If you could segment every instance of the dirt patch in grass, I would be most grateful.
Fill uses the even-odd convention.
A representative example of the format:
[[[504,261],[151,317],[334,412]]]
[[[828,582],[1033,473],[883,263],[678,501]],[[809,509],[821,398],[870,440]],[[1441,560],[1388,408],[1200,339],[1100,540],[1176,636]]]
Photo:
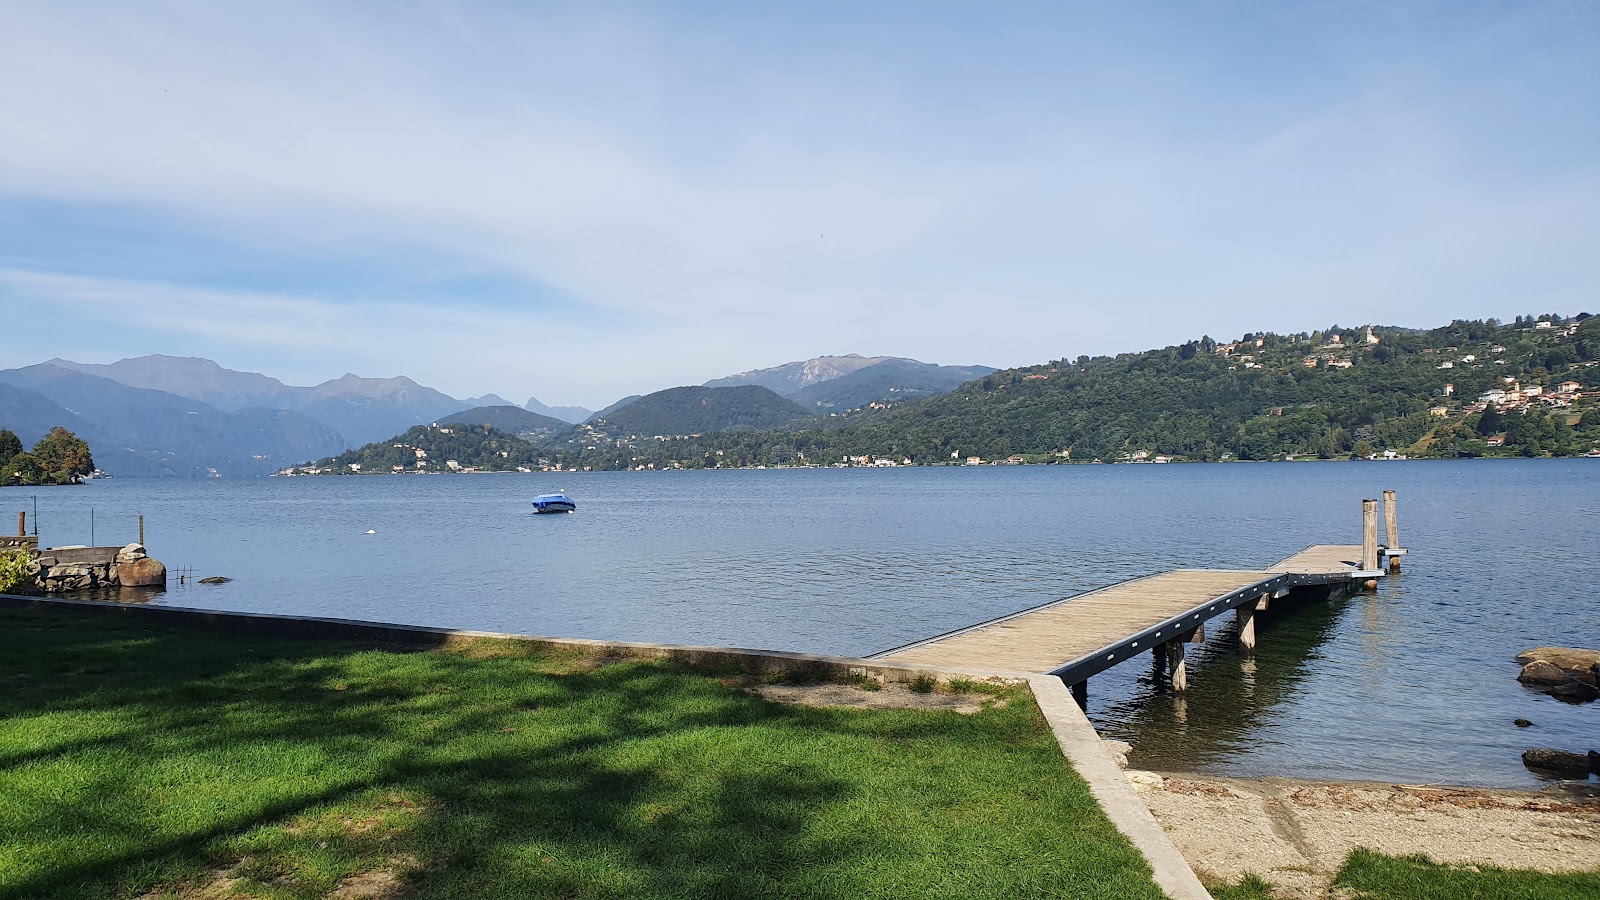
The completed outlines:
[[[1322,898],[1353,851],[1363,847],[1390,856],[1425,854],[1436,862],[1466,866],[1475,864],[1553,873],[1594,871],[1600,864],[1600,792],[1592,789],[1524,791],[1360,783],[1323,783],[1274,778],[1247,780],[1188,774],[1165,775],[1163,787],[1137,782],[1150,809],[1197,872],[1209,881],[1235,883],[1252,873],[1271,883],[1279,897]]]
[[[403,896],[404,885],[402,879],[392,871],[380,870],[359,874],[346,879],[329,895],[330,900],[395,900]]]
[[[952,692],[939,690],[916,691],[906,684],[891,683],[870,690],[854,684],[826,683],[793,685],[746,682],[744,687],[773,702],[818,707],[849,707],[869,709],[916,709],[953,711],[964,714],[972,714],[1007,702],[1005,698],[979,693]]]

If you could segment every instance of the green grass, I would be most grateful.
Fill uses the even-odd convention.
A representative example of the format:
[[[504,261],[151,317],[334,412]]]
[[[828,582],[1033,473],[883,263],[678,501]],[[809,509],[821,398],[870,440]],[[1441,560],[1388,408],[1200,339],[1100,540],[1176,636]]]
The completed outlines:
[[[1206,885],[1214,900],[1273,900],[1276,896],[1270,883],[1253,874],[1247,874],[1238,883],[1210,883]]]
[[[405,653],[341,643],[268,639],[139,624],[138,617],[0,609],[0,897],[321,897],[358,887],[405,898],[816,897],[1159,897],[1144,861],[1109,823],[1061,756],[1032,702],[1010,702],[971,716],[934,711],[816,709],[773,704],[708,675],[654,662],[600,662],[575,653],[484,642],[458,648]]]
[[[1335,888],[1354,900],[1592,900],[1600,896],[1600,873],[1558,875],[1483,866],[1468,867],[1437,864],[1423,856],[1391,857],[1358,848],[1348,859],[1334,882]]]

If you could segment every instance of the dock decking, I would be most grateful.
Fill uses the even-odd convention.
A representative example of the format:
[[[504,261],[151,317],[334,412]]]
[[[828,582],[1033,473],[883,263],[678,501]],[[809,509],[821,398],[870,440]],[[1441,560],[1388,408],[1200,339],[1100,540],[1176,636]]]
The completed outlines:
[[[1264,570],[1178,570],[1134,579],[885,651],[872,657],[888,662],[958,668],[1053,674],[1074,685],[1134,655],[1164,646],[1181,662],[1181,644],[1193,640],[1206,621],[1231,610],[1240,610],[1242,624],[1271,598],[1285,596],[1291,588],[1319,585],[1339,586],[1380,576],[1382,571],[1362,568],[1362,546],[1315,545]],[[1255,646],[1252,626],[1247,647]]]

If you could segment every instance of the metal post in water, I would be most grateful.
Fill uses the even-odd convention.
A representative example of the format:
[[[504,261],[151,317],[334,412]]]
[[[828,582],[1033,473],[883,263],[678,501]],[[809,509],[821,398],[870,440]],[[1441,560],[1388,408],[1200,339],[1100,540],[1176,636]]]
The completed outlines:
[[[142,514],[137,515],[138,525],[138,542],[142,547],[145,541],[144,530],[144,519]]]

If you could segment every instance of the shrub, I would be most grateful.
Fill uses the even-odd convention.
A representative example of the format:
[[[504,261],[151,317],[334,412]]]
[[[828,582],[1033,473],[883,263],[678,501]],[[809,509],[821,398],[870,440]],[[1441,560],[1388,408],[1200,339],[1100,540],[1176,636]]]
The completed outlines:
[[[17,548],[0,552],[0,593],[34,587],[31,553],[27,549]]]

